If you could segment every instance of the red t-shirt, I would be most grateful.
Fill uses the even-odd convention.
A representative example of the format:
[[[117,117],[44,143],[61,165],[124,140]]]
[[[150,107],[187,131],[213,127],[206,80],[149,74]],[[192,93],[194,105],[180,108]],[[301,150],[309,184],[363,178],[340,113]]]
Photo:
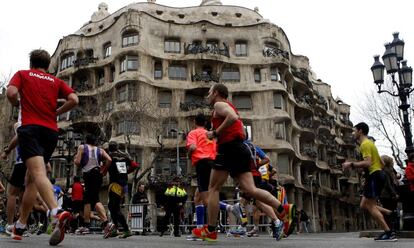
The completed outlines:
[[[186,144],[187,150],[193,143],[196,147],[196,148],[191,155],[192,165],[194,166],[199,160],[204,159],[209,159],[214,160],[216,156],[216,144],[214,140],[212,140],[208,139],[206,134],[207,130],[203,128],[199,127],[189,132],[187,136],[187,140]]]
[[[83,199],[83,188],[81,184],[82,183],[74,183],[72,186],[72,192],[71,197],[72,195],[72,201],[82,201]]]
[[[41,71],[30,69],[32,70],[23,70],[16,72],[10,81],[9,86],[14,86],[19,90],[21,110],[21,120],[22,126],[29,125],[37,125],[46,127],[58,131],[56,118],[57,100],[62,98],[66,99],[69,94],[74,92],[73,89],[66,85],[64,81]]]
[[[221,130],[217,143],[220,144],[232,141],[238,139],[242,142],[245,138],[245,136],[243,124],[241,120],[237,119],[232,125],[223,130]],[[218,117],[214,117],[214,113],[213,112],[212,124],[214,129],[216,129],[223,123],[225,118],[221,117],[217,118]],[[234,105],[227,101],[226,102],[231,107],[231,109],[232,107],[238,116],[238,112]]]

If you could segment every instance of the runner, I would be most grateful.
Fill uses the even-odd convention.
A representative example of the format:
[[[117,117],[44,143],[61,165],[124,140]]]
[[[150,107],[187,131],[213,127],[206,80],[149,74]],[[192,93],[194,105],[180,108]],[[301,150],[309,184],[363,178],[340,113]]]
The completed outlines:
[[[101,170],[102,162],[107,168],[112,160],[108,154],[101,148],[97,147],[97,140],[95,136],[91,134],[87,134],[85,144],[79,146],[74,161],[77,166],[81,166],[85,185],[84,200],[84,223],[85,227],[81,228],[83,232],[80,234],[85,234],[89,233],[91,210],[91,208],[95,208],[102,222],[102,227],[106,233],[109,227],[106,212],[99,198],[99,194],[103,180]]]
[[[363,195],[360,205],[361,209],[366,209],[377,223],[382,227],[385,232],[373,240],[378,241],[398,241],[394,233],[392,233],[384,218],[384,214],[390,213],[390,211],[378,206],[377,201],[380,196],[382,190],[385,182],[385,176],[382,167],[382,162],[375,144],[367,137],[369,130],[367,123],[362,122],[355,125],[353,134],[361,146],[359,148],[363,159],[362,161],[354,162],[347,161],[342,164],[342,168],[345,170],[352,168],[361,168],[367,171],[366,175],[367,175],[366,181],[364,186]]]
[[[7,146],[5,147],[1,156],[2,159],[6,160],[8,156],[14,148],[16,155],[12,173],[8,184],[7,197],[7,209],[6,207],[7,215],[7,224],[5,232],[9,235],[11,235],[13,230],[14,225],[14,221],[16,209],[16,202],[17,198],[21,201],[23,195],[24,189],[24,181],[26,173],[26,167],[24,164],[20,155],[20,150],[17,144],[17,134],[15,135]],[[14,131],[17,133],[17,129],[21,124],[17,121],[14,125]]]
[[[229,175],[238,180],[239,186],[242,191],[260,201],[274,208],[279,218],[284,219],[288,225],[290,225],[289,214],[277,199],[268,192],[255,187],[250,168],[250,153],[247,147],[242,143],[245,139],[245,134],[242,121],[240,119],[237,110],[231,103],[227,101],[228,93],[227,87],[223,84],[218,83],[213,85],[210,89],[207,98],[208,102],[215,107],[212,116],[213,131],[208,131],[206,136],[210,139],[217,138],[218,151],[214,167],[212,171],[209,185],[208,208],[208,224],[200,228],[193,229],[193,235],[208,241],[217,241],[217,232],[216,230],[217,224],[219,196],[219,192],[222,186],[226,181]],[[276,226],[274,232],[280,234],[283,230],[283,222]]]
[[[65,211],[58,215],[58,208],[57,203],[54,198],[51,184],[46,174],[45,166],[48,162],[56,146],[58,134],[57,121],[57,116],[68,111],[78,104],[79,100],[73,90],[63,81],[47,73],[50,62],[50,54],[44,50],[33,50],[30,54],[30,70],[22,70],[17,72],[11,79],[6,92],[7,98],[14,107],[18,105],[18,97],[20,97],[21,117],[22,126],[17,129],[18,137],[18,141],[23,162],[28,170],[25,191],[23,196],[19,219],[15,224],[12,235],[12,239],[21,240],[26,227],[27,219],[35,201],[38,191],[51,212],[52,222],[56,225],[49,241],[49,245],[58,245],[64,238],[65,224],[71,216],[70,213]],[[66,102],[61,107],[57,107],[58,98],[65,98]]]
[[[108,229],[104,232],[104,238],[114,237],[118,236],[118,224],[122,225],[123,229],[123,234],[118,238],[126,238],[132,236],[132,234],[125,218],[121,211],[121,204],[122,200],[125,196],[124,188],[127,186],[128,180],[128,174],[134,172],[135,169],[138,168],[138,164],[131,159],[129,155],[119,150],[117,142],[111,141],[108,148],[109,152],[109,156],[111,157],[112,161],[108,168],[104,168],[104,176],[106,170],[108,170],[110,183],[108,190],[108,196],[109,200],[108,207],[111,214],[112,223],[110,224]]]

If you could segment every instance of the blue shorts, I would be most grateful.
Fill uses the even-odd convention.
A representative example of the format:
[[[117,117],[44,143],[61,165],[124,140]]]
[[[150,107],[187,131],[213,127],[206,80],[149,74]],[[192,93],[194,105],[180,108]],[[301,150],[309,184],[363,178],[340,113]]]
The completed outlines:
[[[379,170],[380,171],[376,171],[368,176],[365,183],[363,192],[363,196],[366,198],[373,199],[378,199],[380,196],[385,183],[385,175],[383,171]]]

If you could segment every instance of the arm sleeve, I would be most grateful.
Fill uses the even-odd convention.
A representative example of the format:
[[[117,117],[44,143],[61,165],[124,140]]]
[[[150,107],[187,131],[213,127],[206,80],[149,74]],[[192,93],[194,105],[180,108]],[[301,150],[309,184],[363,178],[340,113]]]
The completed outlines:
[[[187,149],[191,146],[189,145],[196,144],[196,136],[195,132],[191,131],[187,136],[186,147]]]
[[[64,81],[59,79],[59,96],[57,96],[61,99],[66,99],[69,94],[74,93],[74,90],[67,85]]]
[[[20,71],[19,71],[14,74],[14,75],[11,79],[8,85],[9,86],[14,86],[18,89],[20,90],[21,86],[21,82],[22,80],[21,76]]]
[[[371,157],[372,151],[371,147],[369,143],[363,143],[360,148],[360,151],[363,158],[364,160],[367,157]]]

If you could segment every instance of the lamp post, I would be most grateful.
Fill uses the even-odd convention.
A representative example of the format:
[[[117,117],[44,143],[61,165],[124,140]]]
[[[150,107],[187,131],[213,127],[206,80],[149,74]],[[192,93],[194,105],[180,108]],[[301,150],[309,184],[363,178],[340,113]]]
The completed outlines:
[[[315,216],[314,203],[313,190],[313,186],[314,176],[312,175],[308,175],[308,177],[310,181],[311,197],[312,213],[312,218],[313,232],[316,232],[316,225]]]
[[[177,134],[176,143],[176,170],[177,176],[180,176],[182,171],[180,165],[179,148],[179,139],[180,135],[184,134],[184,132],[177,129],[171,129],[170,132],[175,133]]]
[[[411,129],[408,110],[410,107],[408,100],[410,93],[414,90],[412,87],[412,68],[407,66],[407,62],[404,58],[404,41],[398,38],[399,32],[393,33],[394,38],[392,42],[384,45],[386,49],[382,59],[384,64],[382,64],[378,55],[374,56],[374,63],[371,69],[373,75],[374,81],[378,88],[378,93],[387,93],[392,96],[401,98],[399,108],[402,112],[403,118],[403,123],[404,135],[406,146],[405,153],[408,155],[414,152]],[[382,85],[384,84],[384,67],[387,73],[387,74],[391,76],[392,84],[392,88],[396,87],[397,93],[382,89]]]
[[[65,165],[66,169],[65,173],[66,179],[66,190],[69,189],[70,185],[70,169],[72,165],[73,156],[72,151],[74,151],[74,148],[78,146],[81,142],[82,138],[79,134],[75,134],[74,131],[73,127],[69,126],[66,130],[65,129],[63,134],[58,136],[58,142],[57,146],[59,151],[59,156],[65,158]]]

